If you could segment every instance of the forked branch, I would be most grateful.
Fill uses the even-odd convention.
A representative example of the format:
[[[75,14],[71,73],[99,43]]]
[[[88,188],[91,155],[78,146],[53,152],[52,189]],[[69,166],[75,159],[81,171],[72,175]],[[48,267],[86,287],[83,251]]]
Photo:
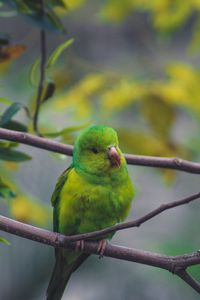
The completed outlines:
[[[156,267],[164,269],[169,271],[183,279],[184,281],[200,294],[200,283],[196,281],[193,277],[186,272],[186,269],[190,266],[200,264],[200,251],[183,255],[175,256],[168,256],[146,251],[128,248],[110,244],[107,244],[104,254],[104,256],[110,257],[122,260],[133,262]],[[0,230],[29,239],[35,241],[55,247],[60,248],[69,248],[75,251],[76,243],[74,242],[69,242],[68,236],[65,236],[58,233],[53,232],[22,223],[5,217],[0,215]],[[90,254],[94,254],[98,255],[98,243],[93,241],[85,241],[84,246],[84,252]]]

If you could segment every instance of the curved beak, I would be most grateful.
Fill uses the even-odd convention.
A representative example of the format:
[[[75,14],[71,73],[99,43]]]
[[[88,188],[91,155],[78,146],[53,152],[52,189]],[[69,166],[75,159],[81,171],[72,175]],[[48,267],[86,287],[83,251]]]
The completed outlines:
[[[120,157],[119,153],[118,153],[116,148],[115,146],[111,146],[110,148],[109,146],[108,152],[108,156],[110,160],[112,165],[115,166],[117,166],[119,168],[121,164]]]

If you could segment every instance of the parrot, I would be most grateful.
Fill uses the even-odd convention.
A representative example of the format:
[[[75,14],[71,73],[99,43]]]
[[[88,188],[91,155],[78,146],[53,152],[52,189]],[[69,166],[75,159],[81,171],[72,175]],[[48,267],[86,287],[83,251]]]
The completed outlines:
[[[134,189],[127,170],[126,160],[119,147],[118,137],[116,131],[111,127],[103,125],[93,125],[82,130],[75,141],[73,153],[72,163],[60,176],[57,181],[51,200],[53,208],[53,227],[54,231],[65,235],[72,235],[85,233],[103,229],[123,221],[127,217],[130,210],[134,193]],[[74,251],[66,249],[55,248],[55,264],[51,278],[47,289],[46,300],[61,300],[66,286],[73,272],[88,258],[89,254],[84,253],[84,241],[77,241],[77,247],[78,251]],[[99,238],[98,251],[102,257],[106,246],[107,240],[111,239],[114,233],[110,233],[103,238]]]

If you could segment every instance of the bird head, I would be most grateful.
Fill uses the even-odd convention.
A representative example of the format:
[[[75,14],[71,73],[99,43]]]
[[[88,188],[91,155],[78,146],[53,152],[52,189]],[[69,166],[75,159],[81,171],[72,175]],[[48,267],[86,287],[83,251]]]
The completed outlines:
[[[101,125],[96,125],[83,130],[77,139],[75,143],[73,157],[73,163],[75,167],[80,169],[88,173],[99,175],[108,175],[111,173],[115,173],[126,165],[125,159],[119,147],[118,142],[117,134],[114,129],[110,127]]]

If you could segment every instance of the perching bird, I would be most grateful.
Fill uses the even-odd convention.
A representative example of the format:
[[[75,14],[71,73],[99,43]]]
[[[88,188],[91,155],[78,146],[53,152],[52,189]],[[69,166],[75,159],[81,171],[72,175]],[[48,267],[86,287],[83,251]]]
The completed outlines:
[[[79,234],[99,230],[113,225],[124,220],[127,216],[131,206],[131,203],[134,193],[133,187],[127,171],[126,162],[124,157],[118,145],[118,140],[116,132],[110,127],[100,125],[90,127],[86,129],[80,134],[75,143],[73,155],[73,161],[71,165],[59,178],[52,196],[52,204],[54,208],[54,231],[67,235]],[[71,250],[61,249],[55,249],[56,261],[53,272],[47,291],[47,300],[60,300],[64,292],[67,283],[71,275],[89,255],[82,252],[75,252]],[[99,251],[103,254],[105,243],[99,242]],[[114,234],[109,234],[106,238],[110,239]]]

